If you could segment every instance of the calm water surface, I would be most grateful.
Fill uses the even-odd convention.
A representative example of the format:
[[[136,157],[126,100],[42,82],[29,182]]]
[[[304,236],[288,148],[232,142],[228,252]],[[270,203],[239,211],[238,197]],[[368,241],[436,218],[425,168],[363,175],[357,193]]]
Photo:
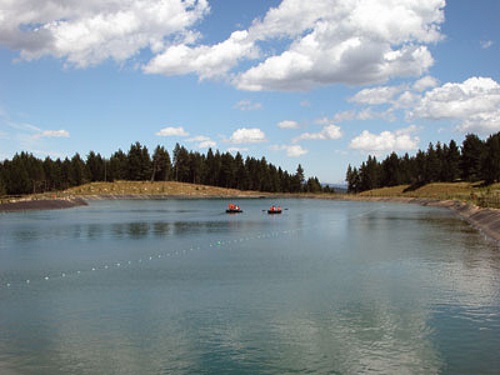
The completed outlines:
[[[0,214],[0,375],[57,374],[361,374],[500,374],[500,249],[447,210],[408,205],[285,199],[279,203],[263,199],[240,201],[244,214],[228,215],[223,212],[228,201],[217,200],[105,201],[70,210]],[[270,216],[263,212],[273,202],[287,208],[282,215]]]

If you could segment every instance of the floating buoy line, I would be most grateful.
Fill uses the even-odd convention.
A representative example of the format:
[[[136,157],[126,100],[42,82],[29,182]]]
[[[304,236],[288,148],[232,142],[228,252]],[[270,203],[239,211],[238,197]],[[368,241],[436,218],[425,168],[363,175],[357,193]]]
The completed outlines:
[[[21,287],[28,287],[45,283],[49,281],[60,280],[72,277],[73,278],[78,276],[95,272],[101,272],[109,270],[114,270],[130,268],[152,262],[170,258],[184,256],[190,253],[201,251],[226,248],[238,244],[254,240],[264,240],[292,234],[303,229],[301,228],[297,229],[257,234],[253,236],[245,237],[234,239],[222,239],[203,245],[193,246],[186,248],[167,251],[161,251],[142,257],[131,260],[119,261],[95,265],[77,271],[55,272],[47,273],[41,276],[34,277],[29,279],[4,281],[0,281],[0,289],[13,289]]]
[[[254,240],[260,240],[273,238],[306,230],[308,226],[302,226],[299,228],[256,234],[252,236],[235,239],[222,239],[206,244],[188,247],[188,248],[165,251],[160,251],[138,259],[112,262],[96,265],[79,270],[54,273],[56,272],[47,273],[42,276],[38,276],[30,279],[5,281],[0,277],[0,290],[11,289],[22,287],[38,285],[53,280],[59,280],[91,273],[128,268],[152,262],[186,255],[194,252],[215,249],[221,249],[229,246]],[[347,220],[358,219],[382,208],[379,206],[353,215],[346,216],[343,220]],[[336,222],[339,220],[335,219],[329,222]]]

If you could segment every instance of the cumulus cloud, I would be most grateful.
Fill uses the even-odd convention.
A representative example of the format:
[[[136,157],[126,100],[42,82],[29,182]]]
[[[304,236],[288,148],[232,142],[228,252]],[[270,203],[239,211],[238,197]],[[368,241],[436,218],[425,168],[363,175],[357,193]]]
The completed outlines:
[[[249,111],[258,110],[263,108],[262,104],[258,102],[253,102],[250,100],[242,100],[237,103],[236,102],[235,108],[240,110],[243,111]]]
[[[146,73],[152,73],[161,74],[169,76],[176,75],[194,73],[198,75],[200,79],[215,78],[224,75],[244,57],[257,57],[257,51],[253,42],[248,36],[248,31],[235,31],[227,40],[213,46],[206,46],[202,45],[193,47],[186,44],[180,44],[174,45],[168,48],[162,53],[157,55],[147,64],[143,68]]]
[[[304,155],[308,153],[308,150],[304,149],[302,146],[298,145],[273,145],[272,147],[271,145],[271,150],[276,151],[286,151],[286,155],[289,157],[298,157]]]
[[[382,82],[392,77],[409,76],[418,76],[425,72],[434,62],[426,44],[441,40],[439,25],[444,21],[443,14],[444,0],[424,0],[417,3],[406,1],[359,1],[343,2],[332,0],[321,0],[313,2],[306,2],[298,0],[284,0],[278,7],[270,10],[262,21],[256,21],[248,33],[256,40],[267,40],[278,37],[287,37],[293,41],[290,46],[280,53],[271,55],[257,65],[238,75],[234,82],[238,88],[248,90],[305,90],[315,86],[334,83],[361,84]]]
[[[69,138],[70,136],[69,132],[61,129],[62,130],[46,130],[34,135],[34,138]]]
[[[187,139],[188,142],[191,142],[196,143],[198,148],[203,149],[209,148],[213,148],[217,145],[215,141],[213,141],[210,137],[204,136],[198,136]]]
[[[431,120],[451,120],[457,124],[457,130],[464,132],[470,132],[488,135],[494,132],[500,131],[500,84],[491,78],[479,77],[472,77],[461,83],[447,83],[430,91],[426,92],[409,116],[411,118],[419,118]]]
[[[352,109],[337,113],[333,118],[333,122],[340,122],[354,120],[360,120],[362,121],[375,119],[379,119],[391,122],[398,120],[397,111],[404,110],[409,121],[412,120],[411,112],[420,102],[424,92],[437,86],[439,81],[431,76],[426,76],[417,80],[412,84],[407,83],[394,86],[380,86],[363,89],[348,99],[349,102],[363,106],[361,109]]]
[[[404,88],[400,86],[381,86],[383,87],[378,87],[366,89],[360,91],[352,97],[351,96],[350,101],[358,104],[377,105],[393,103],[395,99],[395,96],[399,94]]]
[[[84,67],[100,63],[108,59],[122,62],[132,57],[145,47],[155,53],[163,49],[168,37],[185,42],[194,41],[196,33],[189,29],[209,11],[208,0],[129,0],[71,1],[62,2],[58,0],[17,0],[0,10],[0,43],[12,49],[19,50],[22,58],[29,60],[49,55],[65,59],[71,66]]]
[[[171,136],[178,136],[182,137],[189,136],[189,133],[185,131],[183,127],[165,127],[155,134],[158,136],[162,136],[166,137]]]
[[[418,92],[422,92],[431,88],[438,86],[438,80],[435,78],[431,76],[425,76],[418,80],[413,84],[413,90],[417,91]]]
[[[334,140],[342,138],[342,132],[340,126],[332,124],[325,126],[320,132],[312,133],[308,132],[300,135],[292,140],[293,144],[303,140]]]
[[[413,125],[407,128],[397,130],[393,132],[389,131],[384,131],[379,134],[371,134],[368,130],[364,130],[360,135],[352,139],[349,145],[351,149],[359,150],[365,152],[378,154],[395,151],[410,151],[418,149],[419,138],[412,134],[418,129]]]
[[[234,144],[260,143],[267,141],[265,134],[263,131],[257,128],[240,128],[233,133],[228,141]]]
[[[227,39],[210,45],[200,44],[201,36],[196,27],[210,11],[208,0],[95,0],[62,2],[58,0],[18,0],[0,10],[0,44],[19,51],[22,58],[30,60],[50,55],[63,59],[70,65],[84,68],[110,59],[123,63],[147,49],[153,57],[141,66],[145,73],[168,75],[196,74],[200,79],[225,79],[241,90],[305,90],[317,86],[336,83],[363,84],[383,82],[393,77],[420,76],[432,66],[434,61],[427,45],[442,40],[440,26],[444,20],[443,10],[446,0],[421,0],[417,2],[405,0],[361,0],[357,1],[319,0],[312,2],[300,0],[284,0],[276,7],[270,8],[262,18],[255,19],[248,29],[233,31]]]
[[[285,120],[278,123],[277,126],[282,129],[295,129],[299,128],[299,123],[295,121],[291,120]]]

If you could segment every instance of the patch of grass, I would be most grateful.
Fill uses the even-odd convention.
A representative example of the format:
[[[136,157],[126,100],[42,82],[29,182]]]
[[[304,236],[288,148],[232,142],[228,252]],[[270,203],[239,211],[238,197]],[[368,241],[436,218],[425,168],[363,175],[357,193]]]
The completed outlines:
[[[141,195],[184,196],[243,196],[262,195],[262,193],[217,187],[169,181],[160,182],[138,181],[116,181],[114,182],[95,182],[72,188],[61,193],[65,195],[92,196],[119,195]]]
[[[364,197],[396,197],[423,198],[441,200],[453,200],[466,201],[478,205],[483,206],[500,208],[500,183],[487,186],[483,186],[481,182],[477,183],[461,182],[456,182],[452,183],[431,183],[410,191],[405,191],[409,185],[404,185],[371,190],[360,193],[359,196]]]

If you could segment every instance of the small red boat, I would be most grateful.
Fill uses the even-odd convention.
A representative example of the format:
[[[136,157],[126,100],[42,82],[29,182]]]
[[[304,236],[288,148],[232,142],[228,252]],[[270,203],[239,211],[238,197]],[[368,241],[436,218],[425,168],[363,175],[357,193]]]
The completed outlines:
[[[268,214],[281,214],[282,212],[282,210],[280,206],[277,206],[273,205],[267,210]]]
[[[226,208],[226,213],[241,213],[243,212],[239,205],[229,204],[227,210]]]

